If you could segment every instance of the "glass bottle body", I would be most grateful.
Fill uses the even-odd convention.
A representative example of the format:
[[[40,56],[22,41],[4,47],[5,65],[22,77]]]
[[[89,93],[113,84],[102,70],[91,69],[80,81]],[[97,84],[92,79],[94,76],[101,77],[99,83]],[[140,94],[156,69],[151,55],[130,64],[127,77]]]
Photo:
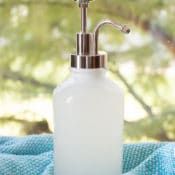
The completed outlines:
[[[122,141],[124,96],[120,88],[107,77],[105,69],[91,69],[87,70],[79,69],[81,70],[72,69],[72,74],[69,79],[64,82],[61,86],[56,88],[54,92],[54,99],[53,103],[54,109],[54,149],[55,175],[121,175],[122,164],[121,166],[122,158]]]

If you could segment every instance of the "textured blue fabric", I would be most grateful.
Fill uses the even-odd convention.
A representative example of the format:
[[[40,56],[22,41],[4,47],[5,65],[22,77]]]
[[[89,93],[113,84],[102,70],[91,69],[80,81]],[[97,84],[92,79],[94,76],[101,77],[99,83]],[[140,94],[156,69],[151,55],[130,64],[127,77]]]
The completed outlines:
[[[31,136],[18,138],[10,137],[0,137],[0,175],[53,175],[53,143],[51,135],[43,135],[41,136]],[[151,143],[145,144],[130,144],[124,146],[124,152],[123,169],[124,175],[175,175],[175,143],[159,143],[155,144]]]
[[[146,143],[144,144],[134,144],[126,145],[125,144],[124,149],[123,172],[126,173],[123,175],[175,175],[175,143],[159,143],[155,144],[151,143]]]

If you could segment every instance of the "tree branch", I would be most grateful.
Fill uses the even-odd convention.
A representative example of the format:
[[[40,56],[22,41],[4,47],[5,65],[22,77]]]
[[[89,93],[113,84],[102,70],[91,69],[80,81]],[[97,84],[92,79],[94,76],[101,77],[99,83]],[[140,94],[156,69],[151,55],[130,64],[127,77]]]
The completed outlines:
[[[25,134],[25,135],[34,134],[51,133],[48,122],[46,120],[36,121],[30,121],[23,119],[19,119],[14,116],[0,116],[0,125],[4,125],[8,124],[7,125],[11,122],[13,122],[21,124],[22,128],[21,127],[21,132]]]
[[[0,70],[0,76],[4,79],[10,79],[14,81],[20,81],[24,83],[30,84],[34,86],[45,88],[47,91],[52,92],[53,90],[56,86],[56,85],[46,83],[42,82],[39,81],[29,77],[21,75],[19,72],[7,71]]]
[[[151,106],[147,105],[143,100],[136,92],[133,87],[129,84],[123,75],[117,70],[116,71],[112,70],[111,70],[112,72],[118,76],[118,77],[126,87],[127,89],[131,94],[141,105],[148,115],[149,116],[153,118],[155,115],[152,110]]]
[[[125,121],[125,133],[126,137],[130,137],[129,138],[138,140],[144,137],[145,136],[150,139],[150,138],[155,139],[161,141],[173,141],[174,139],[169,137],[165,128],[161,127],[162,125],[163,127],[164,120],[163,120],[160,118],[153,118],[151,121],[150,118],[146,118],[138,121],[133,122],[129,122]],[[173,136],[174,137],[175,137],[174,133]],[[137,129],[137,130],[135,129],[136,127]],[[173,127],[173,124],[172,125]],[[173,131],[172,132],[173,134]]]
[[[45,5],[45,4],[49,5],[53,5],[56,6],[54,5],[62,6],[68,8],[73,8],[74,6],[74,4],[72,3],[57,1],[51,0],[53,1],[45,0],[36,0],[38,1],[34,0],[27,1],[21,0],[13,0],[8,2],[2,1],[0,3],[0,7],[8,6],[12,6],[20,4],[31,5]]]

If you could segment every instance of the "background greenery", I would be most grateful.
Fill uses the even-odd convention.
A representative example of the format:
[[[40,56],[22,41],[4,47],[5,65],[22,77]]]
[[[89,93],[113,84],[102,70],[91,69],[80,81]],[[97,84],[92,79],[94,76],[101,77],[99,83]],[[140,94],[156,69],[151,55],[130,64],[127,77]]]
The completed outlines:
[[[74,52],[75,44],[75,33],[80,30],[80,20],[79,9],[73,0],[6,0],[0,0],[0,117],[0,135],[21,135],[48,132],[52,131],[52,106],[51,104],[52,92],[56,84],[60,84],[69,74],[69,53]],[[132,34],[125,36],[118,33],[113,29],[109,28],[104,28],[100,36],[101,43],[100,47],[109,53],[109,62],[110,76],[120,84],[126,92],[125,135],[126,142],[141,140],[140,141],[154,140],[158,141],[171,140],[175,140],[175,94],[174,90],[175,84],[175,13],[175,0],[96,0],[90,4],[88,23],[88,30],[93,30],[98,21],[108,18],[128,24],[132,30]]]

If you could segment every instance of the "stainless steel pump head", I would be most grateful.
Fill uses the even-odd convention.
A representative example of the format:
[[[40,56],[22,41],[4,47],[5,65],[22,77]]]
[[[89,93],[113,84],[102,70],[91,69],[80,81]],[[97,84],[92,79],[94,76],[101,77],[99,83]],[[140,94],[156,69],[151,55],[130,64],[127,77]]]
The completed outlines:
[[[99,31],[102,26],[107,25],[107,24],[112,26],[118,30],[124,33],[130,33],[130,29],[125,25],[123,25],[119,23],[114,22],[110,20],[105,20],[99,23],[96,27],[94,31],[95,32],[87,32],[87,10],[89,2],[93,0],[73,0],[76,1],[78,3],[81,10],[81,32],[77,33],[77,50],[76,54],[72,54],[71,57],[71,66],[72,68],[85,69],[89,69],[104,68],[106,67],[107,59],[107,54],[98,52],[98,41]]]
[[[90,1],[93,1],[91,0],[73,0],[76,1],[80,6],[83,5],[88,5]]]

